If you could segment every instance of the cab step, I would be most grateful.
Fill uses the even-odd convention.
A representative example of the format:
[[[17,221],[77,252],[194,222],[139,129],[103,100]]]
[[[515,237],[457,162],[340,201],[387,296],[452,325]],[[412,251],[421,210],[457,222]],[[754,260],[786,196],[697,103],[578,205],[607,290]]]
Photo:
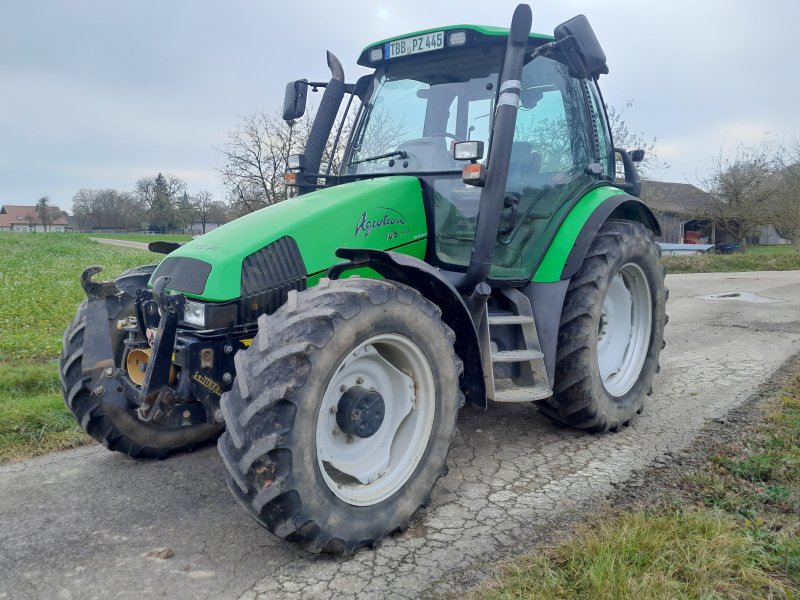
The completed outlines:
[[[520,362],[538,360],[544,357],[543,353],[537,350],[523,349],[518,350],[514,350],[491,352],[492,362]]]
[[[495,389],[495,395],[494,400],[497,402],[529,402],[544,399],[550,397],[553,393],[551,389],[545,386],[519,387],[514,386],[506,389]]]

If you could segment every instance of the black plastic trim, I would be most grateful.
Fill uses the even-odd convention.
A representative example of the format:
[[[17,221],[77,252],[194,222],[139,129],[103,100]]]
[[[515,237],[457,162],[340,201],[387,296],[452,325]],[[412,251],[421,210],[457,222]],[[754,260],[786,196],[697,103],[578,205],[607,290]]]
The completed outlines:
[[[212,268],[210,263],[191,257],[172,257],[168,256],[160,263],[152,277],[152,282],[161,277],[166,276],[170,278],[169,289],[196,295],[203,295],[207,280]]]

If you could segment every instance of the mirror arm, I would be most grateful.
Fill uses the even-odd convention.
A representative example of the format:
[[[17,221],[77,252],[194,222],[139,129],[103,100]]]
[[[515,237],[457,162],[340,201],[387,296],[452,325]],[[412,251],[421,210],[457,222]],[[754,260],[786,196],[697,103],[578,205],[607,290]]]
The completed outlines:
[[[625,182],[616,185],[618,187],[632,196],[639,197],[641,193],[641,181],[634,163],[627,150],[615,147],[613,152],[620,154],[624,168]]]

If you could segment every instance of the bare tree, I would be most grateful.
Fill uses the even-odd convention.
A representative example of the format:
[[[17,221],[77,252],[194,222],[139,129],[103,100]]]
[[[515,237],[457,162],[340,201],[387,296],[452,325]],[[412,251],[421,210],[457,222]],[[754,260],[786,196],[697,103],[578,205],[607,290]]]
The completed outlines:
[[[223,202],[213,201],[213,195],[207,191],[201,191],[194,195],[192,203],[194,208],[194,214],[202,229],[202,233],[205,234],[208,223],[215,223],[220,224],[226,222],[226,208]]]
[[[228,141],[219,151],[226,162],[219,172],[233,212],[239,216],[284,200],[291,196],[292,190],[287,188],[283,178],[287,168],[287,160],[290,155],[303,152],[314,120],[314,111],[310,106],[305,115],[297,120],[286,122],[278,112],[267,113],[263,111],[241,117],[237,128],[228,133]],[[343,117],[341,113],[323,153],[320,170],[323,174],[329,171],[334,174],[339,172],[343,151],[352,123],[352,118],[347,118],[335,148],[336,132]]]
[[[296,121],[285,122],[277,112],[268,113],[264,111],[241,117],[238,127],[228,133],[228,141],[220,151],[226,162],[219,171],[230,200],[239,213],[251,212],[286,199],[287,191],[283,180],[288,156],[303,151],[310,126],[310,120],[308,116]]]
[[[795,135],[790,144],[779,149],[778,154],[781,169],[780,178],[780,194],[778,200],[776,224],[781,234],[792,238],[795,245],[800,246],[800,137]]]
[[[613,139],[614,147],[629,150],[641,149],[645,150],[645,159],[636,166],[641,177],[646,178],[649,172],[654,169],[665,169],[669,167],[667,163],[659,159],[656,148],[657,138],[648,138],[642,133],[636,133],[631,131],[625,119],[625,112],[633,106],[633,100],[628,100],[620,110],[612,106],[608,108],[608,117]],[[624,168],[619,157],[617,157],[616,173],[620,178],[624,172]]]
[[[732,157],[726,157],[720,152],[710,173],[701,183],[711,195],[709,207],[705,210],[706,216],[734,236],[741,246],[746,246],[748,236],[753,234],[757,227],[775,222],[777,217],[781,187],[778,166],[771,154],[767,141],[758,146],[739,146]]]
[[[136,196],[127,192],[122,192],[112,189],[81,189],[73,197],[73,213],[77,220],[80,229],[99,228],[124,229],[135,228],[139,230],[145,217],[146,209]]]
[[[54,220],[51,207],[49,206],[50,200],[48,196],[42,196],[37,202],[35,211],[39,221],[43,226],[45,233],[48,229],[48,226],[52,225],[53,220]]]

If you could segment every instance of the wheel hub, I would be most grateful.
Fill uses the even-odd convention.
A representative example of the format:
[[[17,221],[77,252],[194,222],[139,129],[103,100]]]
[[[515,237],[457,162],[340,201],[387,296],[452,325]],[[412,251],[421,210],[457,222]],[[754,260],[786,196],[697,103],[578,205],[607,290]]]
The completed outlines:
[[[385,418],[385,404],[382,395],[374,390],[369,390],[360,386],[354,386],[346,390],[338,402],[336,414],[336,421],[341,431],[349,435],[364,439],[373,436],[380,428]]]

